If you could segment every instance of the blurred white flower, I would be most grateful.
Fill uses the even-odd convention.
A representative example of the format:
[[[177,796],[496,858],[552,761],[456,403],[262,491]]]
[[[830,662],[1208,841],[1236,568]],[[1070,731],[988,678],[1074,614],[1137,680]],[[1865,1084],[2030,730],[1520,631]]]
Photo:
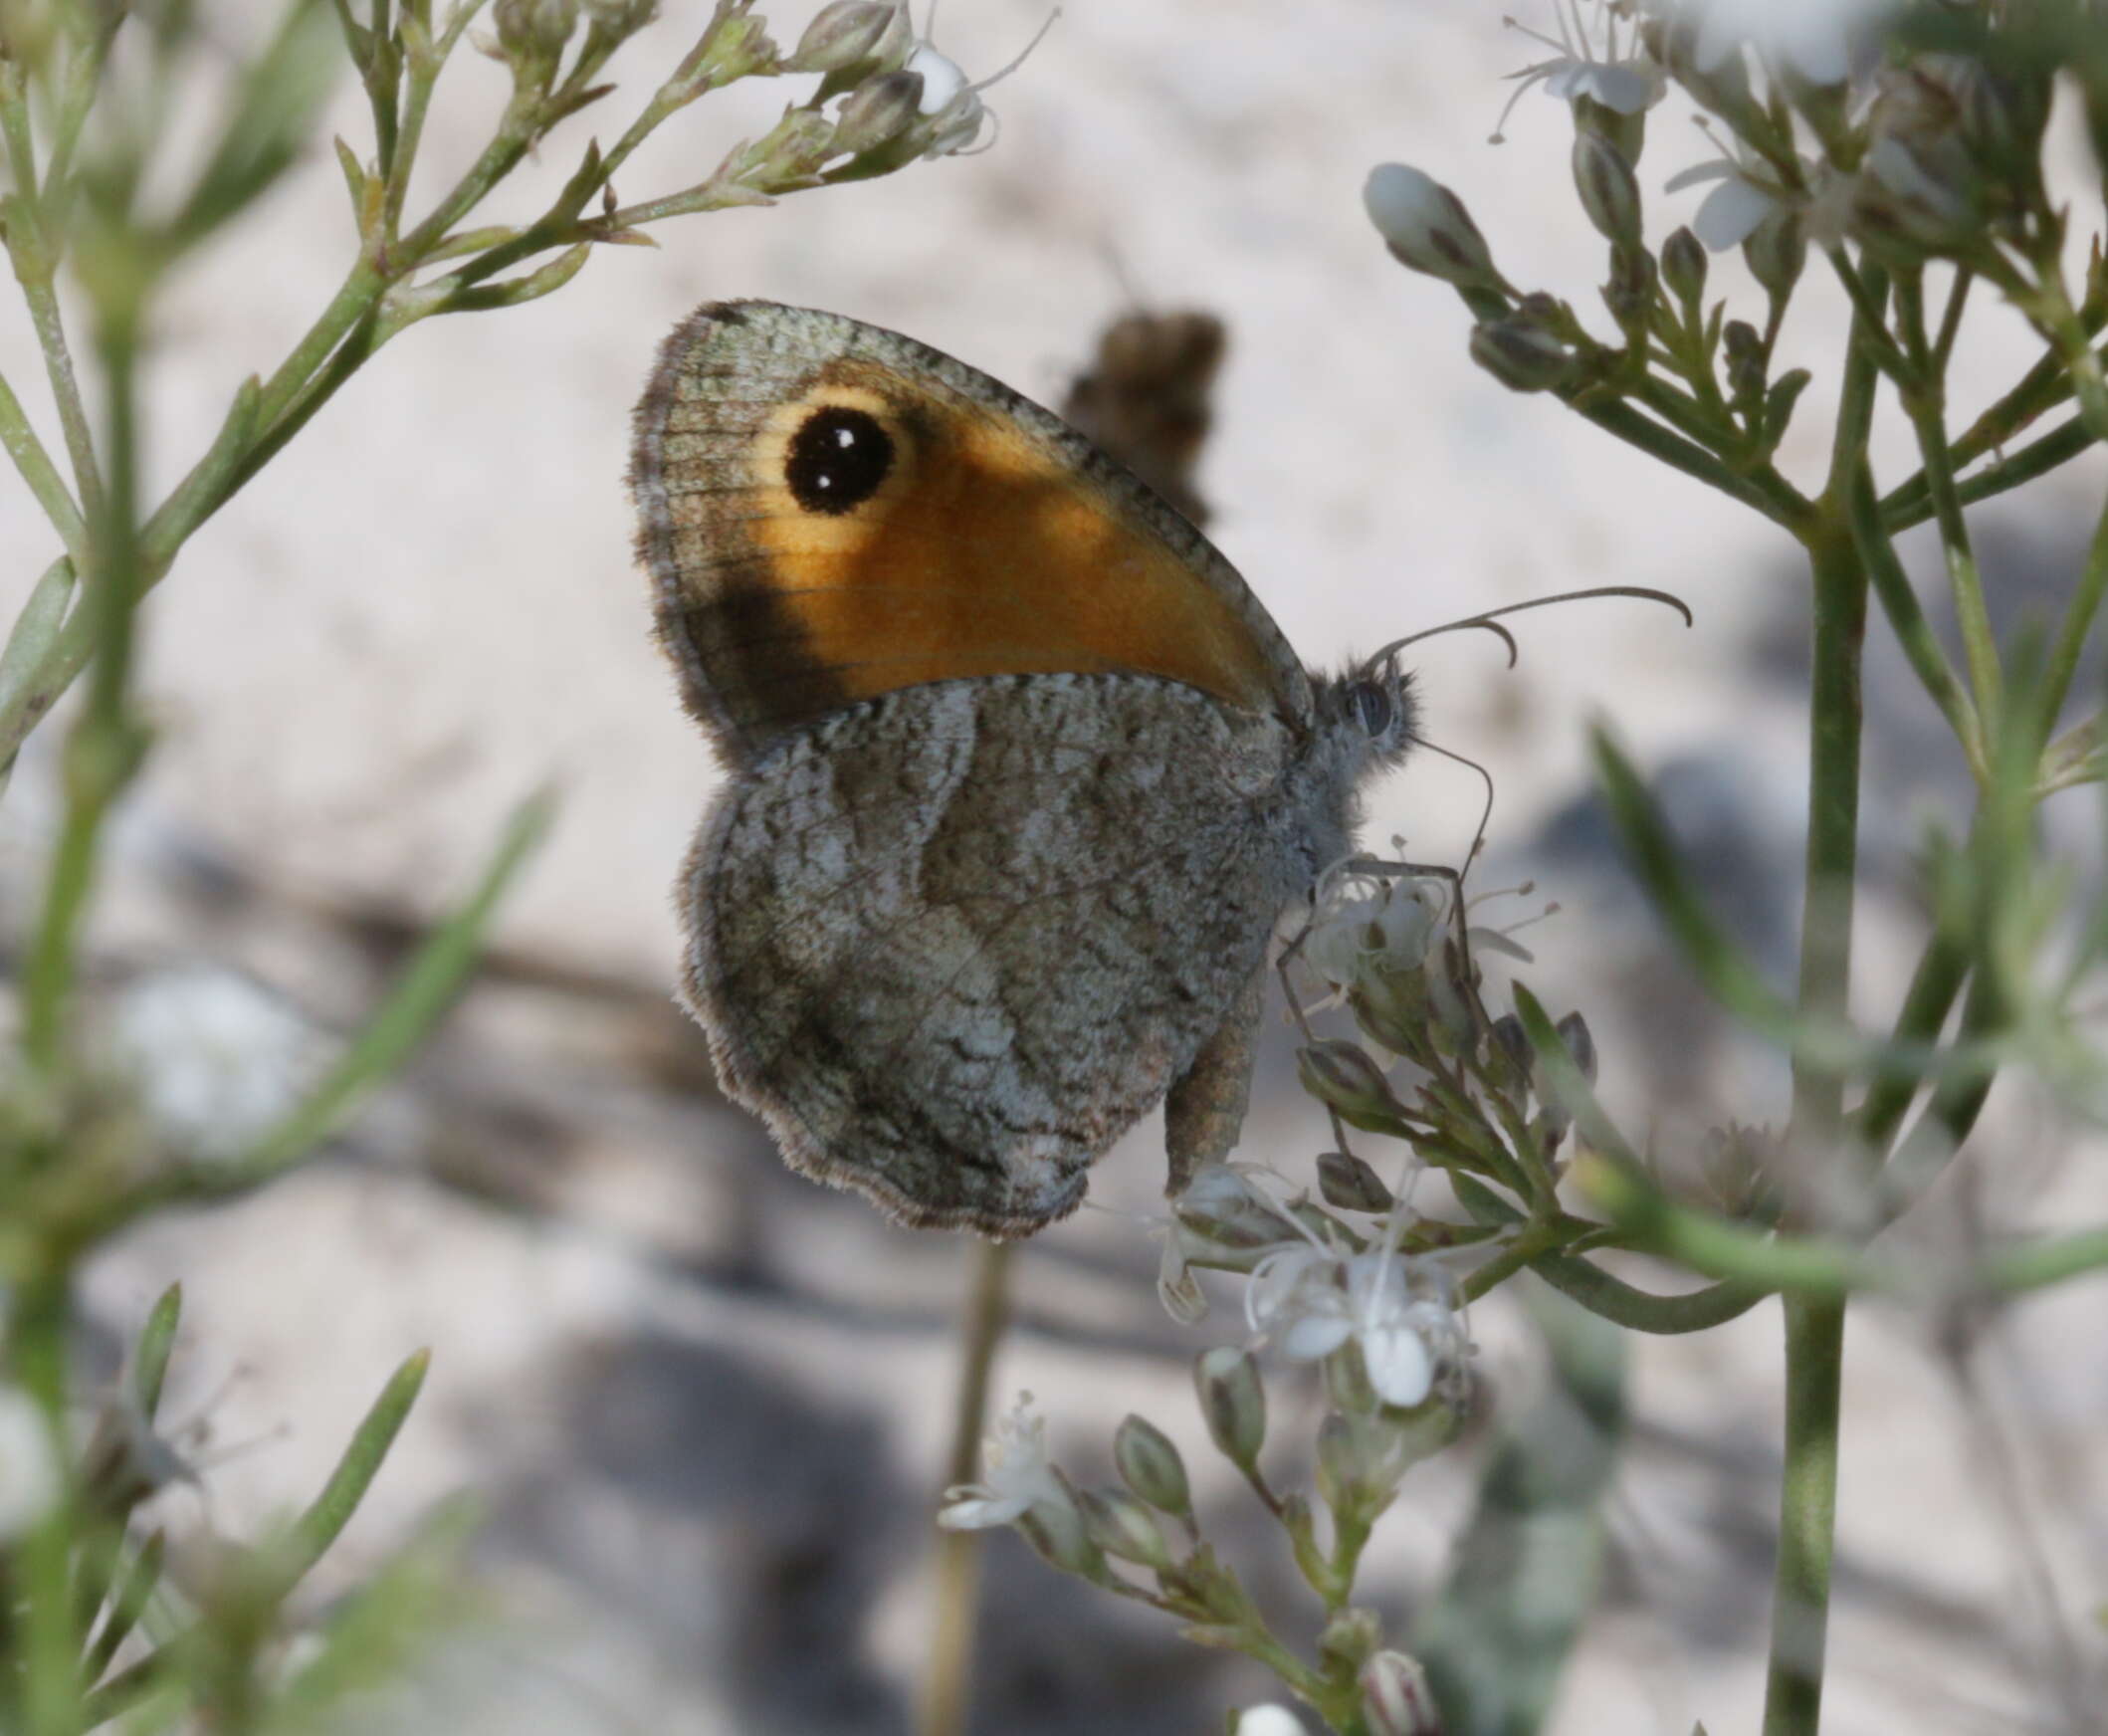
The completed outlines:
[[[1267,1703],[1244,1710],[1238,1715],[1235,1726],[1235,1736],[1307,1736],[1306,1728],[1293,1713],[1278,1705]]]
[[[1552,57],[1525,67],[1507,77],[1519,82],[1499,117],[1490,141],[1502,142],[1505,123],[1525,92],[1540,84],[1549,96],[1571,103],[1585,97],[1620,114],[1634,114],[1658,103],[1666,90],[1666,74],[1640,49],[1636,24],[1620,45],[1617,13],[1602,0],[1587,0],[1601,22],[1601,53],[1591,41],[1583,0],[1554,0],[1555,38],[1511,18],[1502,20],[1508,27],[1557,52]]]
[[[60,1495],[60,1474],[46,1417],[32,1399],[17,1387],[0,1385],[0,1545],[18,1539],[48,1513]]]
[[[1032,1395],[1022,1392],[1011,1411],[999,1418],[984,1443],[983,1481],[948,1488],[937,1522],[946,1529],[985,1529],[1010,1524],[1036,1505],[1049,1504],[1065,1508],[1071,1503],[1067,1492],[1053,1472],[1047,1455],[1045,1418],[1031,1412]]]
[[[190,1156],[207,1160],[231,1158],[250,1146],[296,1107],[332,1058],[335,1046],[286,1001],[245,976],[211,966],[182,966],[144,976],[124,992],[114,1017],[114,1048],[134,1077],[142,1108],[164,1138]]]
[[[1897,9],[1896,0],[1655,0],[1648,10],[1675,15],[1696,25],[1693,58],[1701,71],[1711,72],[1742,46],[1754,47],[1771,64],[1788,68],[1811,84],[1827,86],[1845,82],[1851,73],[1854,45]]]
[[[1453,1282],[1435,1263],[1402,1255],[1387,1243],[1359,1254],[1340,1254],[1310,1244],[1281,1250],[1256,1267],[1246,1294],[1247,1319],[1255,1333],[1271,1339],[1291,1361],[1321,1360],[1352,1340],[1358,1344],[1372,1388],[1386,1405],[1410,1409],[1426,1400],[1440,1376],[1459,1367],[1470,1344],[1453,1304]]]

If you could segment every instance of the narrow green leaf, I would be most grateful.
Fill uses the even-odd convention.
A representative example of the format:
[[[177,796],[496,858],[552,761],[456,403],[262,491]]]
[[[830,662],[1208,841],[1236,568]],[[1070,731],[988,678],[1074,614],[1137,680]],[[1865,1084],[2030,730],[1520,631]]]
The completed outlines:
[[[142,1418],[151,1423],[156,1413],[181,1312],[182,1292],[180,1283],[171,1283],[158,1298],[143,1327],[135,1354],[132,1380],[134,1394]]]
[[[92,1686],[103,1677],[119,1647],[136,1627],[160,1580],[165,1548],[164,1534],[159,1529],[150,1534],[132,1559],[109,1604],[107,1616],[83,1661],[83,1686]]]
[[[486,931],[506,890],[547,828],[554,799],[543,791],[517,808],[478,887],[463,907],[431,933],[387,1000],[314,1092],[249,1152],[227,1164],[185,1173],[188,1191],[225,1192],[252,1186],[282,1171],[328,1134],[366,1091],[395,1071],[452,1003],[474,967]]]
[[[430,1351],[420,1350],[407,1359],[393,1375],[353,1434],[344,1454],[319,1495],[294,1525],[287,1566],[286,1590],[299,1582],[341,1533],[372,1483],[420,1392],[430,1364]]]

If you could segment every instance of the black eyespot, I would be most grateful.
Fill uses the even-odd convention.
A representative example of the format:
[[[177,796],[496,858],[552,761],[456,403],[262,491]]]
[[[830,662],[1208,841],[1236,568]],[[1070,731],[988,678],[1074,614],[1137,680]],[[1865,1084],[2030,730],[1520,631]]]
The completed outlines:
[[[816,410],[800,425],[790,441],[784,467],[784,481],[798,505],[807,512],[831,516],[846,514],[876,494],[894,468],[895,443],[875,416],[861,409],[828,405]]]
[[[1390,696],[1382,686],[1367,681],[1352,683],[1347,696],[1349,710],[1370,737],[1376,738],[1385,734],[1393,723],[1394,711]]]

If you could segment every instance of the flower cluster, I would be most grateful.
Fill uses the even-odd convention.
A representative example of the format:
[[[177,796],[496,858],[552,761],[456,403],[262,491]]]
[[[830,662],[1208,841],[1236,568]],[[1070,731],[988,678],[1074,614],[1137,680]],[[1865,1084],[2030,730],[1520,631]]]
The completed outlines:
[[[1721,441],[1736,467],[1764,463],[1779,446],[1805,378],[1769,375],[1772,339],[1810,250],[1852,244],[1899,271],[1947,259],[2000,287],[2048,332],[2062,309],[2050,277],[2066,224],[2043,191],[2038,157],[2049,105],[2049,62],[2020,10],[1967,0],[1904,27],[1890,0],[1556,0],[1557,33],[1525,32],[1556,52],[1521,69],[1514,101],[1535,87],[1570,104],[1576,125],[1572,169],[1581,205],[1611,248],[1604,300],[1623,341],[1602,343],[1563,300],[1510,286],[1460,199],[1424,173],[1397,163],[1377,166],[1364,192],[1370,220],[1400,263],[1455,285],[1475,316],[1471,354],[1512,389],[1596,397],[1633,393],[1637,367],[1665,358],[1705,414],[1717,402],[1730,413]],[[1651,110],[1674,88],[1690,101],[1715,143],[1714,157],[1668,177],[1665,193],[1706,189],[1685,224],[1650,249],[1639,169]],[[1772,305],[1763,326],[1711,317],[1702,307],[1703,253],[1740,246]]]

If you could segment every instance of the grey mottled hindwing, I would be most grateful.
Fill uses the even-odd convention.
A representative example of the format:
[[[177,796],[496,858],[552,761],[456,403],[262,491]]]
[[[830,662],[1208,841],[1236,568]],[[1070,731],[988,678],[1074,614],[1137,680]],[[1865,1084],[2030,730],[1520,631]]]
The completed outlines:
[[[1262,961],[1277,913],[1310,871],[1282,797],[1292,739],[1278,719],[1237,711],[1187,686],[1144,676],[1031,676],[952,681],[905,689],[859,704],[781,740],[738,776],[704,826],[685,872],[683,906],[692,930],[685,984],[733,1095],[765,1118],[793,1165],[825,1182],[858,1189],[909,1223],[1019,1235],[1074,1209],[1089,1163],[1162,1097],[1236,1005]]]

